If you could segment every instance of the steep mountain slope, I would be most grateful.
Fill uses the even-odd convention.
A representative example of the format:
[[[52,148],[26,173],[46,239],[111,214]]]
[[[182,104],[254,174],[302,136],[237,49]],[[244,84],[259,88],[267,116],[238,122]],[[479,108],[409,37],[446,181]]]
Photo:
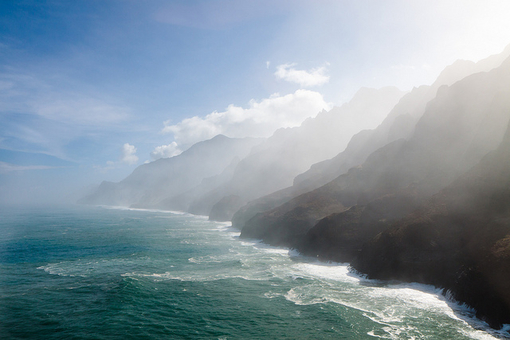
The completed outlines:
[[[237,208],[248,201],[286,187],[290,186],[295,176],[309,168],[311,164],[331,157],[344,149],[353,134],[364,128],[371,128],[379,124],[404,93],[393,86],[380,89],[372,89],[364,88],[360,89],[350,102],[329,111],[322,111],[316,117],[307,119],[300,127],[277,130],[266,142],[257,147],[245,158],[239,162],[230,180],[205,194],[195,196],[194,200],[189,203],[189,211],[193,213],[208,214],[214,204],[226,197],[231,197],[227,200],[223,200],[223,205],[217,206],[216,210],[222,207],[232,212],[226,215],[230,220],[233,210],[228,201]],[[221,216],[226,213],[218,211]]]
[[[206,178],[220,174],[231,162],[246,156],[255,145],[259,144],[263,140],[250,138],[236,139],[226,137],[221,134],[212,139],[197,143],[181,154],[171,158],[163,158],[153,162],[141,165],[135,169],[133,173],[119,183],[103,182],[95,192],[80,200],[79,203],[123,206],[154,207],[163,199],[183,193],[193,188]]]
[[[482,72],[467,77],[451,86],[444,86],[439,89],[436,97],[428,104],[425,112],[416,125],[414,133],[409,140],[402,139],[392,142],[372,153],[361,167],[352,169],[322,187],[299,196],[275,209],[260,213],[247,221],[242,231],[242,236],[261,238],[270,243],[296,246],[317,221],[335,212],[340,213],[355,205],[362,206],[386,196],[408,197],[409,201],[419,201],[434,194],[476,163],[488,152],[496,148],[503,136],[510,117],[510,57],[499,67],[489,72]],[[405,209],[392,211],[391,216],[398,218],[410,211],[411,206]]]
[[[438,90],[441,86],[450,85],[470,74],[483,71],[488,71],[500,65],[510,54],[510,45],[501,54],[495,55],[475,63],[467,61],[458,61],[445,69],[432,86],[422,86],[405,95],[391,111],[386,119],[374,130],[363,131],[353,136],[345,150],[333,158],[313,165],[308,171],[296,177],[293,186],[278,191],[251,202],[239,210],[233,217],[232,222],[237,228],[242,229],[245,223],[257,213],[273,209],[299,195],[317,188],[329,182],[352,167],[362,164],[370,154],[382,146],[402,138],[408,139],[413,133],[415,124],[424,113],[427,103],[436,96]]]
[[[360,164],[376,149],[386,144],[401,138],[407,138],[412,134],[415,124],[423,114],[429,101],[435,97],[439,88],[445,85],[449,86],[462,79],[472,74],[489,71],[501,65],[506,58],[510,56],[510,44],[502,53],[490,56],[476,63],[464,60],[459,60],[444,69],[432,85],[415,88],[401,100],[389,114],[379,127],[372,132],[369,137],[361,138],[363,142],[357,141],[351,149],[346,149],[346,153],[341,153],[332,159],[316,164],[308,171],[295,178],[295,186],[304,186],[312,189],[328,182],[352,166]]]
[[[241,159],[239,157],[235,157],[231,162],[220,174],[205,178],[196,186],[191,189],[176,195],[172,192],[168,193],[173,196],[171,196],[162,200],[153,206],[154,208],[166,210],[184,211],[200,215],[208,215],[211,209],[210,206],[193,205],[194,200],[198,197],[203,197],[208,195],[211,191],[229,181],[232,177],[235,170]]]
[[[427,201],[421,208],[397,223],[390,229],[378,235],[374,239],[364,246],[359,256],[353,263],[354,267],[374,278],[423,282],[442,287],[449,291],[452,297],[477,309],[477,316],[485,320],[493,327],[499,328],[504,323],[510,323],[510,125],[505,138],[498,149],[485,157],[467,173]]]

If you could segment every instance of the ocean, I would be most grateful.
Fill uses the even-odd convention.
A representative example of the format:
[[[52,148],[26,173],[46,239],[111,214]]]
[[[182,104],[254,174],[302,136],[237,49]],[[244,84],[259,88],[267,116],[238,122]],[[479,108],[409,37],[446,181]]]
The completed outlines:
[[[292,250],[272,247],[255,240],[239,239],[240,232],[228,224],[208,221],[205,217],[173,212],[71,206],[30,208],[0,207],[0,339],[375,339],[494,339],[509,335],[504,331],[493,331],[473,316],[473,311],[444,297],[438,289],[424,285],[369,280],[352,271],[347,264],[323,263],[301,255]]]

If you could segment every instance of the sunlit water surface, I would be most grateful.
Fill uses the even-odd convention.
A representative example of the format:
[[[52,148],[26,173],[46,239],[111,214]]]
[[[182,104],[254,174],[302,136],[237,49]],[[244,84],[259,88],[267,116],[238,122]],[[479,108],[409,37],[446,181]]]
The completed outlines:
[[[367,280],[351,272],[347,265],[320,263],[285,249],[270,247],[255,241],[239,239],[239,232],[227,224],[211,222],[203,217],[168,212],[110,209],[91,207],[0,209],[0,338],[79,339],[287,339],[491,339],[508,335],[504,332],[492,332],[481,322],[472,317],[472,311],[447,300],[433,287],[423,285],[388,283]]]

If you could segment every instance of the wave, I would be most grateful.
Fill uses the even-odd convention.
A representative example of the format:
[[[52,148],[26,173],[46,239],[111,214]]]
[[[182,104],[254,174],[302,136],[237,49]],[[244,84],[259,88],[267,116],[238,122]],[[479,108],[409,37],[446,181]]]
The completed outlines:
[[[122,277],[142,278],[151,278],[156,281],[169,280],[177,280],[183,282],[210,282],[222,280],[240,279],[248,281],[261,281],[266,280],[259,277],[255,277],[247,275],[240,275],[224,273],[217,273],[210,275],[197,275],[191,274],[166,272],[164,273],[156,273],[148,274],[133,272],[121,274]]]
[[[174,215],[170,212],[128,208],[122,207],[123,210],[141,210],[153,213],[147,223],[155,223],[157,234],[151,234],[146,238],[140,238],[139,252],[132,255],[96,252],[100,258],[88,258],[50,263],[36,268],[52,275],[77,277],[69,289],[108,275],[109,279],[117,280],[122,277],[141,286],[155,282],[172,287],[171,281],[202,283],[225,280],[219,286],[230,285],[241,290],[249,284],[238,281],[258,281],[251,287],[259,298],[264,299],[270,304],[281,304],[330,309],[341,318],[351,318],[352,324],[358,322],[371,328],[364,331],[368,336],[388,339],[437,337],[442,327],[464,338],[485,339],[508,336],[509,326],[500,331],[494,331],[475,318],[472,310],[451,301],[438,289],[428,285],[377,281],[368,279],[352,270],[347,263],[325,263],[303,255],[292,249],[270,246],[258,240],[239,239],[240,232],[228,223],[208,221],[193,215]],[[138,220],[132,227],[137,231],[144,230]],[[176,220],[174,222],[156,219],[163,216]],[[130,235],[125,242],[137,241]],[[131,219],[127,219],[124,223],[131,223]],[[85,280],[81,277],[92,277]]]
[[[117,206],[101,205],[97,205],[98,207],[106,209],[114,210],[135,211],[140,211],[156,213],[163,213],[176,215],[189,216],[194,216],[201,219],[208,218],[208,216],[202,215],[195,215],[187,212],[172,210],[153,209],[147,208],[136,208],[125,206]]]

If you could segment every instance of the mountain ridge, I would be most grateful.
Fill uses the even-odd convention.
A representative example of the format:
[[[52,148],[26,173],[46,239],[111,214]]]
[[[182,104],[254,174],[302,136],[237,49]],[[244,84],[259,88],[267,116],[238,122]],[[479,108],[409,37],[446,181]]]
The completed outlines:
[[[367,242],[353,262],[353,267],[375,279],[394,279],[427,283],[442,287],[451,297],[476,309],[477,317],[488,322],[491,327],[498,328],[510,321],[510,123],[506,134],[498,149],[488,154],[477,164],[451,184],[432,197],[413,212]]]
[[[190,190],[207,177],[219,175],[236,157],[241,158],[248,154],[252,147],[261,142],[261,139],[253,138],[230,138],[222,135],[218,135],[212,139],[195,144],[179,155],[169,158],[163,158],[137,167],[128,177],[117,183],[103,182],[95,192],[81,199],[78,203],[87,204],[96,204],[146,208],[152,207],[170,195],[175,196]]]
[[[339,175],[346,172],[351,168],[361,164],[374,152],[379,148],[399,139],[407,139],[413,134],[417,119],[422,116],[424,111],[429,103],[435,96],[439,90],[446,90],[450,87],[437,81],[431,86],[420,86],[402,97],[398,104],[394,107],[383,122],[375,130],[362,131],[353,137],[345,150],[333,158],[313,165],[310,170],[296,177],[293,186],[260,198],[249,203],[234,214],[232,220],[234,227],[243,230],[245,223],[259,213],[275,209],[280,205],[305,193],[320,187],[333,180]],[[482,68],[493,70],[495,65],[510,54],[510,48],[506,48],[503,53],[483,59],[477,63],[470,63],[470,70],[478,70]],[[445,74],[452,73],[457,75],[461,72],[442,71],[442,82],[447,80],[452,86],[459,80],[448,78]],[[450,66],[445,69],[450,69],[454,66]]]

